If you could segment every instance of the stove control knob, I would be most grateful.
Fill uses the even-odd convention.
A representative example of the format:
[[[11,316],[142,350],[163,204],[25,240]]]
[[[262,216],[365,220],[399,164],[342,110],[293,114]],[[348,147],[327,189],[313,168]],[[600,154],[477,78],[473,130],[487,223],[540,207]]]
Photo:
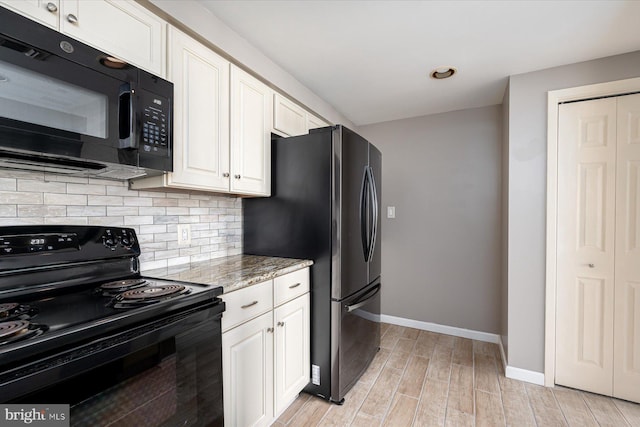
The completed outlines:
[[[117,241],[115,237],[110,235],[107,235],[103,236],[103,245],[108,248],[112,250],[115,250],[117,245]]]
[[[127,249],[131,249],[135,242],[135,238],[133,234],[131,233],[126,233],[121,237],[120,242],[123,247]]]

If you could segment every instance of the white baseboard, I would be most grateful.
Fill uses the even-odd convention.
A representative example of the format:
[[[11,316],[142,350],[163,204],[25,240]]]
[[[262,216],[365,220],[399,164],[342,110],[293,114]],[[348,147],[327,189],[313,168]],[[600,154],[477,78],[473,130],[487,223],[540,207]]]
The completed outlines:
[[[508,378],[514,379],[531,383],[539,385],[544,386],[544,374],[539,372],[527,370],[510,366],[507,365],[505,369],[505,376]]]
[[[461,337],[498,344],[501,340],[499,335],[495,334],[461,328],[443,325],[393,316],[383,314],[379,316],[381,322],[387,323],[434,332]]]

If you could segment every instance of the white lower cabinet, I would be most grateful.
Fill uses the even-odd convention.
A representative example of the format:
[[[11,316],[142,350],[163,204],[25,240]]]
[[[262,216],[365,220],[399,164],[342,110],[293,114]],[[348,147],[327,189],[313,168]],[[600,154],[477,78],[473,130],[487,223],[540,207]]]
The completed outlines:
[[[275,309],[274,313],[275,327],[275,414],[281,413],[294,399],[301,390],[308,384],[310,377],[310,336],[309,332],[310,322],[310,299],[308,293]]]
[[[269,426],[274,417],[273,394],[273,316],[271,311],[222,334],[223,360],[223,389],[225,426]]]
[[[310,304],[308,275],[310,270],[306,268],[289,274],[221,296],[227,305],[222,327],[224,414],[226,427],[268,426],[289,405],[310,380]],[[281,288],[280,294],[289,298],[273,308],[273,292]],[[271,306],[265,307],[265,302]],[[283,293],[285,289],[290,293]]]

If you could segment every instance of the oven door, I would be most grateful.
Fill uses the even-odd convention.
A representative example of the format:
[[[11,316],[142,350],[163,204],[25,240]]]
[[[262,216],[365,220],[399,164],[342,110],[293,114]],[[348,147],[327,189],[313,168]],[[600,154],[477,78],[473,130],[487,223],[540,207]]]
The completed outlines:
[[[40,404],[70,404],[71,425],[92,427],[112,425],[151,426],[223,426],[221,340],[221,314],[224,309],[223,303],[210,306],[173,316],[86,344],[73,350],[15,369],[0,376],[0,398],[2,402]]]

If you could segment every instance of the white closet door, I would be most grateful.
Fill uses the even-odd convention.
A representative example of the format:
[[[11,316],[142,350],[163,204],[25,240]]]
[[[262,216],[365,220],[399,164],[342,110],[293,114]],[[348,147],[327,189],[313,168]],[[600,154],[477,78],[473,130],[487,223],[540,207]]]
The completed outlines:
[[[612,395],[613,379],[613,321],[614,277],[615,190],[616,136],[616,98],[603,99],[559,105],[558,189],[558,241],[556,339],[556,383],[598,393]]]
[[[614,336],[614,367],[613,396],[624,399],[640,402],[640,94],[618,97],[617,179],[616,210],[615,307]]]

